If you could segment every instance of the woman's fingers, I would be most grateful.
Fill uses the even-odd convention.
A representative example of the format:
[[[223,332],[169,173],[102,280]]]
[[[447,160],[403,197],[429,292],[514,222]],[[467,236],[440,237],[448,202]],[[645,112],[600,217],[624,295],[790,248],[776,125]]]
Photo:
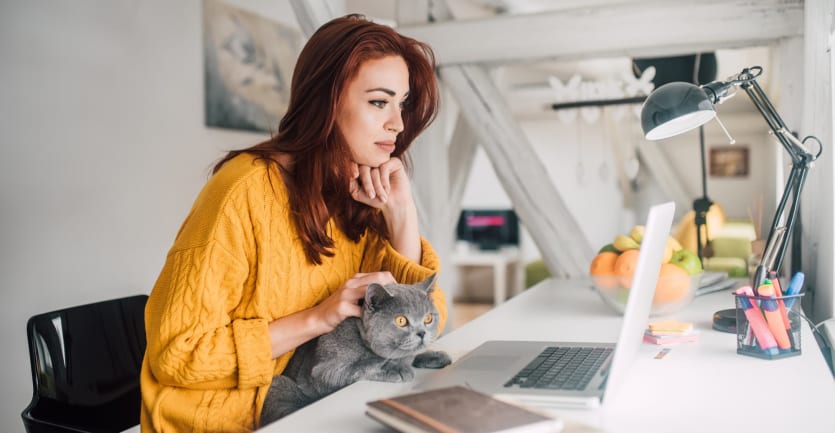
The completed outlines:
[[[362,309],[358,303],[354,302],[343,302],[339,304],[339,314],[342,318],[342,320],[349,317],[361,317]]]
[[[387,199],[387,190],[384,186],[381,177],[381,169],[372,169],[370,173],[374,189],[377,196],[384,204]],[[384,179],[387,181],[389,179]]]
[[[349,317],[360,317],[362,310],[358,302],[364,298],[368,285],[374,283],[383,285],[395,282],[393,275],[389,272],[383,271],[384,272],[358,273],[346,281],[340,289],[329,297],[323,302],[317,306],[322,315],[323,319],[331,329],[335,328],[339,323]]]
[[[395,282],[393,275],[387,271],[381,271],[383,272],[361,273],[356,274],[345,283],[339,295],[340,299],[338,310],[343,319],[349,317],[359,317],[361,314],[361,308],[359,305],[359,301],[364,298],[368,285],[375,283],[382,285],[390,284]]]
[[[374,283],[384,285],[396,282],[392,274],[387,271],[379,271],[381,272],[363,273],[357,273],[344,284],[344,289],[353,288],[360,289],[363,295],[368,285]]]
[[[359,181],[364,191],[369,198],[373,200],[376,196],[372,178],[372,168],[367,166],[359,166]]]
[[[379,168],[380,172],[380,176],[382,180],[382,185],[387,194],[391,191],[391,180],[392,174],[402,169],[403,168],[402,161],[398,158],[392,158],[383,164]]]
[[[392,158],[377,167],[373,167],[352,164],[352,177],[349,184],[350,196],[355,200],[376,208],[381,208],[387,204],[391,204],[392,200],[396,202],[402,201],[403,196],[410,193],[408,177],[404,169],[402,162],[399,158]]]

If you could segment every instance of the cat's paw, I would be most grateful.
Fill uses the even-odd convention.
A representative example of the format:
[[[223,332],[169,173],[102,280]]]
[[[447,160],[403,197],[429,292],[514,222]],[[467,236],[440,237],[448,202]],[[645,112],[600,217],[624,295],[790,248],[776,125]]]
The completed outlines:
[[[413,380],[415,375],[414,371],[410,366],[402,364],[388,364],[383,366],[380,372],[381,376],[378,380],[389,382],[409,382]]]
[[[427,351],[417,355],[411,364],[417,368],[424,368],[439,369],[451,364],[452,361],[450,357],[446,352],[440,351]]]

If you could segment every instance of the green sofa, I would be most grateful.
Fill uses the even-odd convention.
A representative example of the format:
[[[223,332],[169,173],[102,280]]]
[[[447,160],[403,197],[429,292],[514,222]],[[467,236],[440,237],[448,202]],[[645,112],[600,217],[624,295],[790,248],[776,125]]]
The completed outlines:
[[[729,220],[719,228],[711,242],[712,256],[704,259],[704,268],[709,271],[727,272],[730,277],[748,277],[748,261],[752,254],[752,248],[751,244],[756,238],[755,230],[751,222]]]

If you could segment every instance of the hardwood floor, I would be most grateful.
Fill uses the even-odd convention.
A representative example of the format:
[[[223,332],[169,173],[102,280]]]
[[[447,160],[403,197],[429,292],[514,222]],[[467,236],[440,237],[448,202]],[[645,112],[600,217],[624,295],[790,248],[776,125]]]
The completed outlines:
[[[459,327],[485,313],[493,307],[493,303],[480,303],[458,302],[453,303],[452,325],[454,330]]]

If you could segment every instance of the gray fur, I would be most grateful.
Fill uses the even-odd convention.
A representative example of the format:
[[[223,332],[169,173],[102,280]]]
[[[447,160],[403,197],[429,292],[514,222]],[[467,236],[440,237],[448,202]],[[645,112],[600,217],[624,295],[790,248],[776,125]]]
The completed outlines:
[[[437,336],[439,315],[429,296],[434,286],[435,274],[415,285],[389,284],[384,287],[378,284],[370,284],[366,292],[361,318],[347,318],[332,331],[302,345],[296,351],[282,374],[274,378],[262,410],[261,425],[265,425],[344,387],[360,380],[392,382],[406,382],[414,379],[412,366],[420,368],[443,368],[452,361],[446,352],[424,350]],[[402,328],[395,324],[395,318],[401,315],[408,319],[408,324]],[[424,316],[432,314],[431,324],[424,324]]]

